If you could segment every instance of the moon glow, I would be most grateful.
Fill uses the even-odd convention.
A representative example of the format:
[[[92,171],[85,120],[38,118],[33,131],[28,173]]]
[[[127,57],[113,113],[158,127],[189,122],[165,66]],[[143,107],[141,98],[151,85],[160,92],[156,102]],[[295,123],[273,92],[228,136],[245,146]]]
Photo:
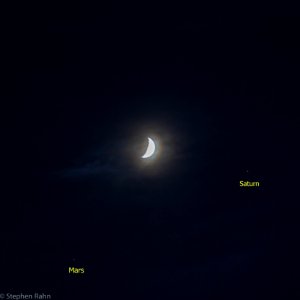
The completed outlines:
[[[147,158],[151,157],[154,153],[156,148],[155,145],[154,141],[150,138],[148,136],[148,146],[145,153],[142,157],[143,158]]]

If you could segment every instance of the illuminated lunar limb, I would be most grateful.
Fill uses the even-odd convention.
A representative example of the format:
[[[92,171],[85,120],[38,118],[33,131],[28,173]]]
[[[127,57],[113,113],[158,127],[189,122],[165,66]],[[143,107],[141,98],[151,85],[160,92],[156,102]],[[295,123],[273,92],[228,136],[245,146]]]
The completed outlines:
[[[142,157],[143,158],[147,158],[151,157],[154,153],[156,148],[155,145],[154,141],[150,138],[148,136],[148,145],[147,149],[145,153]]]

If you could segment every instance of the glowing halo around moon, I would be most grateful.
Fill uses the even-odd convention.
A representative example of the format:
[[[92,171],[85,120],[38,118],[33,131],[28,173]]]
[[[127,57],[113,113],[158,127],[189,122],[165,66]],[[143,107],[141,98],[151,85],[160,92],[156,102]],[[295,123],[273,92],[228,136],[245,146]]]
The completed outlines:
[[[154,141],[152,139],[148,137],[148,146],[145,153],[141,158],[150,158],[154,153],[156,149],[156,147]]]

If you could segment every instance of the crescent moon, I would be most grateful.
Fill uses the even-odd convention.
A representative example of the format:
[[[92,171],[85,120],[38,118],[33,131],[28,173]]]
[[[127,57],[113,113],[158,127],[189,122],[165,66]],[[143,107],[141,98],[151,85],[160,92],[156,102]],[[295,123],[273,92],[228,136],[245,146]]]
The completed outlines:
[[[148,145],[147,149],[145,153],[142,157],[143,158],[147,158],[151,157],[154,153],[156,148],[155,145],[154,141],[150,138],[148,136]]]

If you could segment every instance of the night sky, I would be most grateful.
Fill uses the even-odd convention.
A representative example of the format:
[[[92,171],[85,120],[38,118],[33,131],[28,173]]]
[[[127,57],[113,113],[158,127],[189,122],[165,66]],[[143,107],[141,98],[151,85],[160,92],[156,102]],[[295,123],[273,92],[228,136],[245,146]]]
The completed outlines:
[[[300,21],[294,10],[280,7],[216,7],[205,5],[192,8],[175,7],[129,6],[106,7],[81,5],[77,6],[30,6],[26,3],[10,12],[4,27],[5,54],[2,59],[7,70],[3,84],[5,89],[2,144],[6,154],[2,156],[3,186],[1,190],[0,293],[50,293],[53,299],[183,299],[290,299],[300,297],[299,270],[299,216],[298,167],[299,113]],[[160,144],[159,156],[148,164],[140,158],[147,147],[147,136],[154,136]],[[239,187],[240,180],[260,181],[260,187]],[[85,268],[85,274],[68,274],[68,267]]]

